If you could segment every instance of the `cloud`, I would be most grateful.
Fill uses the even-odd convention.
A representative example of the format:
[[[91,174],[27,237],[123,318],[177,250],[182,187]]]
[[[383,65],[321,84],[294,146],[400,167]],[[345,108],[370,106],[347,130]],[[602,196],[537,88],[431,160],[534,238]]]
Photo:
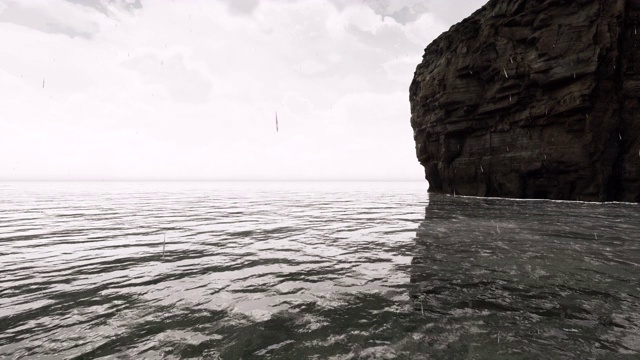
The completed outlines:
[[[259,0],[224,0],[232,14],[238,14],[245,15],[252,14],[259,5]]]
[[[122,11],[135,11],[142,8],[142,0],[64,0],[70,3],[92,8],[104,14],[109,16],[113,15],[112,8],[115,8]]]
[[[459,21],[465,14],[454,10],[473,5],[447,5],[440,0],[368,2],[310,0],[296,1],[233,1],[51,2],[40,0],[33,2],[0,1],[0,49],[0,119],[0,152],[13,155],[0,158],[0,173],[4,178],[179,179],[423,179],[422,171],[415,157],[409,118],[408,87],[425,46],[449,26],[455,14]],[[275,131],[275,111],[280,119],[280,132]]]
[[[185,54],[173,49],[173,51],[167,52],[139,54],[122,62],[122,66],[131,70],[145,83],[151,86],[156,85],[162,87],[162,92],[166,93],[171,101],[178,102],[202,103],[208,100],[212,87],[211,81],[205,71],[201,71],[196,66],[192,66],[189,62],[189,54]]]
[[[36,0],[27,2],[21,2],[6,0],[1,3],[0,12],[0,23],[9,23],[21,26],[51,34],[63,34],[73,38],[76,37],[90,38],[97,33],[99,29],[92,14],[79,7],[63,3],[54,4],[50,2]]]

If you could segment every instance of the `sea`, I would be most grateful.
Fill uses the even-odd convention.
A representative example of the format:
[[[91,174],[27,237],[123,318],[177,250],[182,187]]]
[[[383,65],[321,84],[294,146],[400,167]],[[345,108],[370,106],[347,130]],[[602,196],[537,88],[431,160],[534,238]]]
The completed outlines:
[[[592,203],[457,197],[427,193],[427,182],[204,182],[196,183],[94,182],[0,183],[0,359],[640,359],[640,205],[624,203]]]

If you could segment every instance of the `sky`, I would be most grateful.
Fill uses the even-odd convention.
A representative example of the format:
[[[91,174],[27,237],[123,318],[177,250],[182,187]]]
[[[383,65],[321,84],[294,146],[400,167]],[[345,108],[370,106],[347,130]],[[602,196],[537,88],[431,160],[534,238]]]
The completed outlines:
[[[301,0],[137,1],[59,0],[0,0],[0,180],[423,180],[423,170],[416,159],[410,123],[409,85],[426,46],[437,36],[484,5],[487,0]],[[274,125],[277,112],[279,129]]]

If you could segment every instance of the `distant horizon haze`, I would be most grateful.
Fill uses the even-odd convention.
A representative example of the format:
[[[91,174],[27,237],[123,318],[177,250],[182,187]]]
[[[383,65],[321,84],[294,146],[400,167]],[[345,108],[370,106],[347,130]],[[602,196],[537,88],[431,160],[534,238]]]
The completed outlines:
[[[423,182],[428,185],[427,179],[346,179],[342,178],[328,179],[262,179],[258,178],[254,179],[191,179],[186,178],[182,179],[158,178],[114,178],[110,179],[88,178],[27,178],[23,179],[0,179],[0,183],[39,182],[45,183],[49,182],[53,183],[60,182],[110,182],[117,183],[119,182],[160,183],[164,182],[169,183],[187,183],[191,182],[196,183],[232,183],[236,182],[275,183],[285,182],[300,183],[321,183],[325,182],[329,183],[334,182],[356,183],[360,182],[365,183],[369,182],[392,183],[397,182],[401,183],[408,182]]]

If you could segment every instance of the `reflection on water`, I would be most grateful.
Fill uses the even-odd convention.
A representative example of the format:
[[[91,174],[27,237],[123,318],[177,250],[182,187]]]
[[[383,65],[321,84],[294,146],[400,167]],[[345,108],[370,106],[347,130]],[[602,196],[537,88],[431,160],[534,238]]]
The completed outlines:
[[[213,359],[284,358],[353,359],[488,358],[637,357],[640,350],[640,214],[638,205],[562,203],[543,201],[515,201],[426,195],[424,183],[114,184],[0,184],[0,358],[206,358]],[[164,236],[167,250],[162,255]]]
[[[418,255],[414,258],[411,280],[417,286],[412,290],[422,312],[433,323],[424,334],[425,340],[444,354],[476,354],[482,357],[497,353],[507,358],[526,355],[532,358],[590,358],[616,354],[626,354],[635,359],[640,349],[640,208],[635,204],[594,204],[541,201],[522,201],[432,196],[424,220],[417,233]]]

